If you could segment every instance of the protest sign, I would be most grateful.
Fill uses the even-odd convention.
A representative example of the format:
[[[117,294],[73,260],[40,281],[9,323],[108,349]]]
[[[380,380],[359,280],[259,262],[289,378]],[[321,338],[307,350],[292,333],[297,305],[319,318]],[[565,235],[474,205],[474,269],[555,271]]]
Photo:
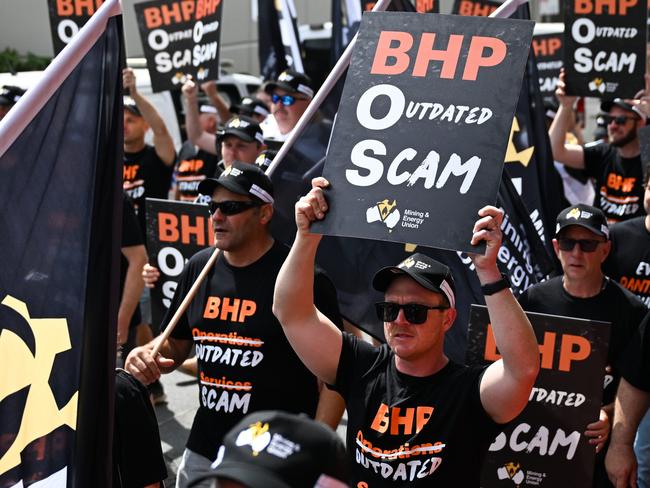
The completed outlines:
[[[49,15],[52,39],[54,52],[54,56],[58,55],[79,31],[105,0],[48,0]]]
[[[219,58],[222,6],[221,0],[154,0],[134,5],[140,35],[144,50],[153,91],[157,92],[181,87],[189,75],[199,82],[215,80],[219,77]]]
[[[330,209],[326,220],[313,226],[320,233],[412,243],[464,251],[481,251],[470,245],[473,224],[481,207],[495,203],[514,112],[532,35],[532,22],[482,18],[404,13],[369,13],[364,15],[329,147],[324,175],[331,183],[328,195]]]
[[[452,11],[453,14],[465,16],[480,16],[487,17],[501,5],[501,2],[488,0],[455,0],[455,2]]]
[[[528,404],[520,415],[500,432],[491,445],[484,461],[481,486],[485,488],[512,486],[546,486],[556,488],[583,487],[592,486],[595,450],[584,435],[585,427],[599,418],[610,330],[609,323],[527,312],[540,346],[541,369],[530,395]],[[486,364],[500,359],[489,321],[487,307],[473,305],[470,313],[467,364]]]
[[[566,73],[567,94],[608,99],[621,98],[632,98],[644,85],[644,77],[645,70],[647,1],[643,0],[616,0],[605,2],[598,0],[574,0],[565,2],[565,36],[564,65]]]
[[[149,257],[149,262],[160,270],[161,276],[158,282],[151,292],[152,321],[155,326],[161,324],[176,289],[178,280],[186,262],[192,255],[208,246],[214,245],[214,238],[209,215],[206,205],[147,198],[146,203],[147,227],[147,246]]]
[[[559,76],[563,63],[563,51],[564,33],[557,33],[535,34],[533,38],[532,47],[536,58],[539,77],[539,88],[542,98],[545,103],[554,103],[555,98],[554,93],[559,81]]]

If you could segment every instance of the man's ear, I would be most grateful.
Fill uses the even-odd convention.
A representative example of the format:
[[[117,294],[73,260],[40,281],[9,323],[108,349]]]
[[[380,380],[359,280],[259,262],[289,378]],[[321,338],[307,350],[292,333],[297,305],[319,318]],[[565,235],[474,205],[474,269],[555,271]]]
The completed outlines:
[[[560,257],[559,256],[559,246],[558,242],[556,238],[555,237],[552,241],[553,248],[555,252],[556,256]]]
[[[274,210],[272,204],[266,204],[261,207],[260,216],[260,222],[264,224],[268,224],[271,220],[273,215]]]
[[[457,316],[457,311],[455,308],[451,308],[446,311],[445,317],[445,321],[443,323],[444,330],[445,332],[449,330],[452,326]]]

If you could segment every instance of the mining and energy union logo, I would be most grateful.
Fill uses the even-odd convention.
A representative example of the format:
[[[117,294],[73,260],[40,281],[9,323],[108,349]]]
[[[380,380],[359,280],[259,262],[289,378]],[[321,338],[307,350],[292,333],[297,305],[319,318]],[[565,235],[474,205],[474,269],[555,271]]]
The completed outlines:
[[[377,202],[377,204],[367,209],[366,214],[367,223],[373,223],[379,221],[385,224],[390,232],[399,223],[401,215],[397,206],[396,200],[384,199],[383,201]]]
[[[605,93],[606,87],[605,81],[601,78],[595,78],[590,82],[589,83],[589,89],[592,91],[596,91],[601,93]]]
[[[525,477],[524,471],[519,463],[510,462],[497,469],[497,475],[499,480],[504,480],[508,479],[512,480],[515,485],[519,486],[524,481]]]

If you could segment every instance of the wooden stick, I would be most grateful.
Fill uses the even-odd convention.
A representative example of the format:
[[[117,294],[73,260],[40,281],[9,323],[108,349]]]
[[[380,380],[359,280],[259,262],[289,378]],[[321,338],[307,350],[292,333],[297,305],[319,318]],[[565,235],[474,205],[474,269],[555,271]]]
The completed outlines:
[[[193,299],[202,283],[211,269],[220,253],[220,249],[215,247],[213,252],[180,305],[169,322],[162,334],[158,337],[152,353],[154,358],[158,355],[163,344],[168,339],[181,317],[185,312]]]

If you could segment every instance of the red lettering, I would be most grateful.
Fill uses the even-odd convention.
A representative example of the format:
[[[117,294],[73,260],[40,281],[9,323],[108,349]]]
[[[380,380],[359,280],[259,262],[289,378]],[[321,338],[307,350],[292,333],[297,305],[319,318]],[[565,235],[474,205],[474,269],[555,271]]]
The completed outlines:
[[[409,57],[407,53],[413,44],[413,37],[408,32],[390,31],[382,31],[379,38],[371,70],[371,74],[393,75],[404,73],[408,68],[410,61]],[[395,63],[389,66],[388,62],[389,57],[395,59]],[[393,41],[397,42],[397,47],[391,47]]]
[[[507,46],[502,40],[492,37],[474,36],[471,41],[462,80],[471,80],[476,81],[478,72],[481,67],[492,67],[501,63],[505,58],[507,51]],[[490,50],[490,54],[484,57],[483,54],[486,48]]]
[[[413,72],[413,76],[423,77],[426,76],[429,63],[432,60],[442,61],[442,68],[440,73],[440,77],[446,79],[453,79],[455,74],[463,39],[463,35],[450,35],[448,44],[446,50],[434,50],[433,46],[436,36],[434,33],[423,33],[421,39]]]
[[[584,15],[591,14],[602,15],[606,14],[611,15],[626,15],[627,10],[637,5],[638,0],[574,0],[574,11],[576,15]]]
[[[219,313],[220,299],[219,297],[214,297],[210,296],[207,301],[203,317],[207,319],[213,319],[217,318]]]
[[[196,217],[196,223],[193,227],[190,222],[190,217],[187,215],[181,215],[181,240],[183,244],[189,244],[191,236],[194,235],[196,240],[196,245],[201,246],[205,246],[205,218],[201,217]]]
[[[388,428],[389,424],[389,419],[387,414],[389,409],[386,404],[382,403],[379,408],[371,425],[372,429],[380,433],[385,433]]]
[[[228,297],[224,297],[222,301],[220,319],[224,321],[227,320],[233,321],[233,322],[237,320],[240,302],[239,298],[232,299]],[[228,319],[228,315],[230,315],[230,319]]]
[[[570,335],[563,335],[562,338],[560,351],[559,370],[562,371],[570,371],[571,367],[571,362],[584,360],[591,354],[591,343],[585,338],[580,336]],[[577,349],[573,350],[576,345]]]
[[[176,215],[169,213],[160,212],[158,215],[158,230],[159,240],[162,242],[176,242],[179,240],[178,219]]]

